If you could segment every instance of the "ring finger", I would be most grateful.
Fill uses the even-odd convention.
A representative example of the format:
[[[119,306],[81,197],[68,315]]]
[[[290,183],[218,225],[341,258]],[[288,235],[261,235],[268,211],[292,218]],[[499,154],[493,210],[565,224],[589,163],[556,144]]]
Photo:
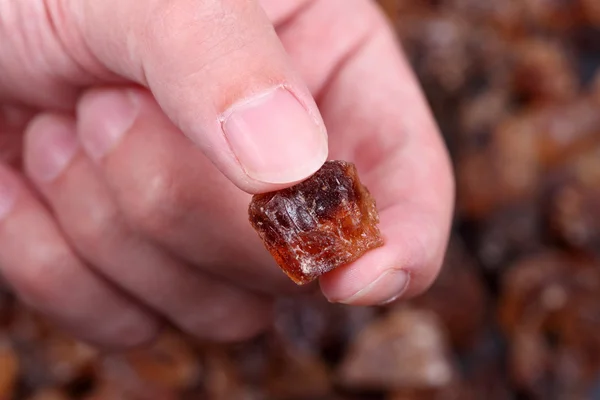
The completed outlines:
[[[75,122],[71,117],[56,115],[45,115],[35,119],[29,127],[26,136],[26,165],[28,173],[50,205],[67,236],[79,254],[101,274],[145,304],[183,329],[202,338],[217,340],[235,340],[256,333],[266,323],[268,314],[268,302],[262,298],[249,292],[243,291],[193,270],[129,228],[111,195],[99,172],[83,152],[79,151]]]

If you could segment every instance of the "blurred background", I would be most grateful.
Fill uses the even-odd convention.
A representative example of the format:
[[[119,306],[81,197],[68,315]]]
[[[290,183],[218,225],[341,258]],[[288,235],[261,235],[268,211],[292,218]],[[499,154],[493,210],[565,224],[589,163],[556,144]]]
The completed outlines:
[[[205,345],[175,332],[165,332],[151,348],[118,355],[105,355],[58,332],[0,288],[0,400],[170,400],[174,399],[243,400],[309,400],[600,399],[600,0],[381,0],[425,91],[452,154],[457,176],[458,198],[453,235],[443,271],[435,286],[425,295],[409,303],[396,303],[384,308],[353,308],[329,304],[319,296],[280,300],[275,329],[252,342],[230,346]]]

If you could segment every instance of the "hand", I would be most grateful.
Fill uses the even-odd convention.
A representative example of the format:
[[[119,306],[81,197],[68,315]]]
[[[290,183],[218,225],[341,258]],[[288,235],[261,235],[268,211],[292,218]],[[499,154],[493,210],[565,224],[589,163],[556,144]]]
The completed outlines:
[[[164,319],[190,333],[209,340],[236,340],[258,333],[268,322],[272,298],[299,290],[279,270],[246,220],[250,194],[290,186],[314,173],[328,157],[356,162],[362,179],[377,200],[385,246],[370,252],[350,266],[335,271],[320,279],[322,292],[332,301],[361,305],[377,304],[424,291],[436,275],[445,251],[453,203],[453,182],[447,154],[422,95],[384,19],[374,3],[366,0],[213,0],[80,0],[0,0],[0,146],[4,162],[0,167],[0,272],[22,299],[84,339],[109,347],[134,346],[152,339]]]

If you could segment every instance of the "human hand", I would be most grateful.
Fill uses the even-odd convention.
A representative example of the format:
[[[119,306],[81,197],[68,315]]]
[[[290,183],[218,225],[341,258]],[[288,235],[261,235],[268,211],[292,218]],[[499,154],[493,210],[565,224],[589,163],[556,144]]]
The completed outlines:
[[[363,181],[377,200],[385,244],[354,263],[321,278],[321,290],[332,301],[361,305],[378,304],[402,296],[410,297],[424,290],[435,278],[445,251],[453,202],[453,183],[449,162],[434,121],[389,28],[373,2],[362,0],[250,0],[168,1],[102,0],[0,0],[0,148],[4,162],[0,167],[0,272],[22,299],[84,339],[109,347],[132,346],[151,340],[163,319],[196,336],[212,340],[235,340],[255,334],[268,323],[271,298],[298,290],[277,268],[246,220],[250,194],[286,187],[311,175],[328,157],[355,162]],[[21,151],[25,160],[22,169],[17,159]]]

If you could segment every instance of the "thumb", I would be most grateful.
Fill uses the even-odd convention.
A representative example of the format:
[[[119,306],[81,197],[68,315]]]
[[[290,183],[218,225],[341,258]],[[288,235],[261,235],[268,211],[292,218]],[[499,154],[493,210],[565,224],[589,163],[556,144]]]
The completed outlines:
[[[159,0],[144,2],[133,0],[87,0],[80,3],[72,17],[85,43],[96,58],[112,71],[149,88],[166,114],[211,160],[234,184],[249,192],[266,191],[305,179],[318,169],[326,161],[328,151],[326,131],[315,102],[299,76],[294,70],[271,24],[257,1],[241,0]]]

